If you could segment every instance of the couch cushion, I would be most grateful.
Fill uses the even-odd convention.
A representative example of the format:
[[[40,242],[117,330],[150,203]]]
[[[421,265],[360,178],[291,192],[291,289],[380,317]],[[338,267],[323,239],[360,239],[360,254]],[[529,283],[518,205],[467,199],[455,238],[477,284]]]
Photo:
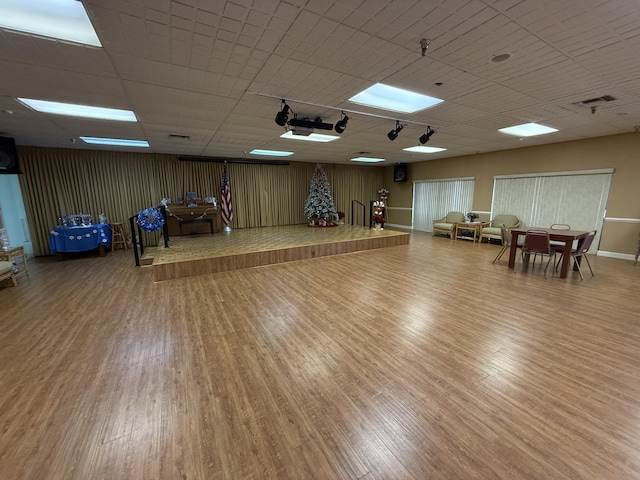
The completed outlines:
[[[481,229],[481,234],[486,235],[495,235],[499,237],[501,237],[501,230],[500,228],[490,227],[486,227]]]
[[[453,227],[453,224],[449,223],[436,223],[433,225],[434,229],[441,230],[447,230],[451,231]]]
[[[507,229],[514,227],[519,222],[518,218],[514,215],[506,214],[499,214],[493,219],[491,223],[492,227],[496,227],[500,235],[500,224],[504,224]]]
[[[465,216],[463,213],[459,212],[449,212],[446,216],[444,220],[445,223],[449,223],[464,222],[465,220]]]
[[[0,274],[3,274],[8,272],[12,270],[13,268],[13,263],[11,262],[4,261],[0,261]]]

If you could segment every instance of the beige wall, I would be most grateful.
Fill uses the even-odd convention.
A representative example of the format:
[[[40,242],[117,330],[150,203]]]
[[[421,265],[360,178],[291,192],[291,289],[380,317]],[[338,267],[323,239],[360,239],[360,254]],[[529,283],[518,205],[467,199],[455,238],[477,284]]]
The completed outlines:
[[[623,254],[635,254],[640,226],[640,132],[619,135],[487,153],[413,163],[408,164],[408,183],[393,183],[393,167],[387,167],[385,178],[391,179],[389,188],[390,223],[411,226],[411,210],[396,210],[396,207],[412,207],[413,181],[441,178],[475,177],[473,209],[477,211],[490,211],[494,175],[564,171],[610,168],[614,169],[607,209],[607,218],[624,218],[625,222],[607,220],[604,224],[599,250]]]

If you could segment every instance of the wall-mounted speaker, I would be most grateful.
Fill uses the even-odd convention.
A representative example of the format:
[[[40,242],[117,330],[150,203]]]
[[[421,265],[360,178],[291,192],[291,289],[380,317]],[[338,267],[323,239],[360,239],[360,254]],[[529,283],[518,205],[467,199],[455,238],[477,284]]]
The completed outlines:
[[[18,154],[15,145],[14,138],[0,137],[0,174],[16,174],[20,173],[19,170]]]
[[[394,182],[407,182],[408,178],[407,164],[406,164],[400,163],[402,164],[395,164],[394,167]]]

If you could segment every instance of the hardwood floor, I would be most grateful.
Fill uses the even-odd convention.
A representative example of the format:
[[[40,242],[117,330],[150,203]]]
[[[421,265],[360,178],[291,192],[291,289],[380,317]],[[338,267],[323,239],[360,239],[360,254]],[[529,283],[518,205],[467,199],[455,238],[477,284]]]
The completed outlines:
[[[507,254],[498,264],[491,263],[500,247],[412,232],[409,245],[154,283],[151,268],[134,268],[131,251],[118,250],[103,257],[81,257],[59,262],[45,257],[29,261],[30,277],[21,276],[17,288],[3,282],[0,293],[0,477],[4,480],[121,479],[367,479],[501,479],[616,480],[640,478],[640,318],[637,311],[640,268],[630,261],[591,256],[596,277],[543,278],[542,268],[507,270]]]

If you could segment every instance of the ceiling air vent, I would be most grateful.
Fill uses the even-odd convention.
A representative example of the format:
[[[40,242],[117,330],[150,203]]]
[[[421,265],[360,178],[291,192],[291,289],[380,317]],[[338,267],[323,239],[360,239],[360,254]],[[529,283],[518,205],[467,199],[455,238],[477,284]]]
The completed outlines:
[[[179,134],[175,134],[171,133],[173,134],[169,134],[169,138],[181,139],[186,140],[190,139],[190,137],[189,135]]]
[[[597,106],[616,100],[616,98],[610,95],[604,95],[604,96],[593,98],[572,103],[573,105],[585,107],[593,107]]]

